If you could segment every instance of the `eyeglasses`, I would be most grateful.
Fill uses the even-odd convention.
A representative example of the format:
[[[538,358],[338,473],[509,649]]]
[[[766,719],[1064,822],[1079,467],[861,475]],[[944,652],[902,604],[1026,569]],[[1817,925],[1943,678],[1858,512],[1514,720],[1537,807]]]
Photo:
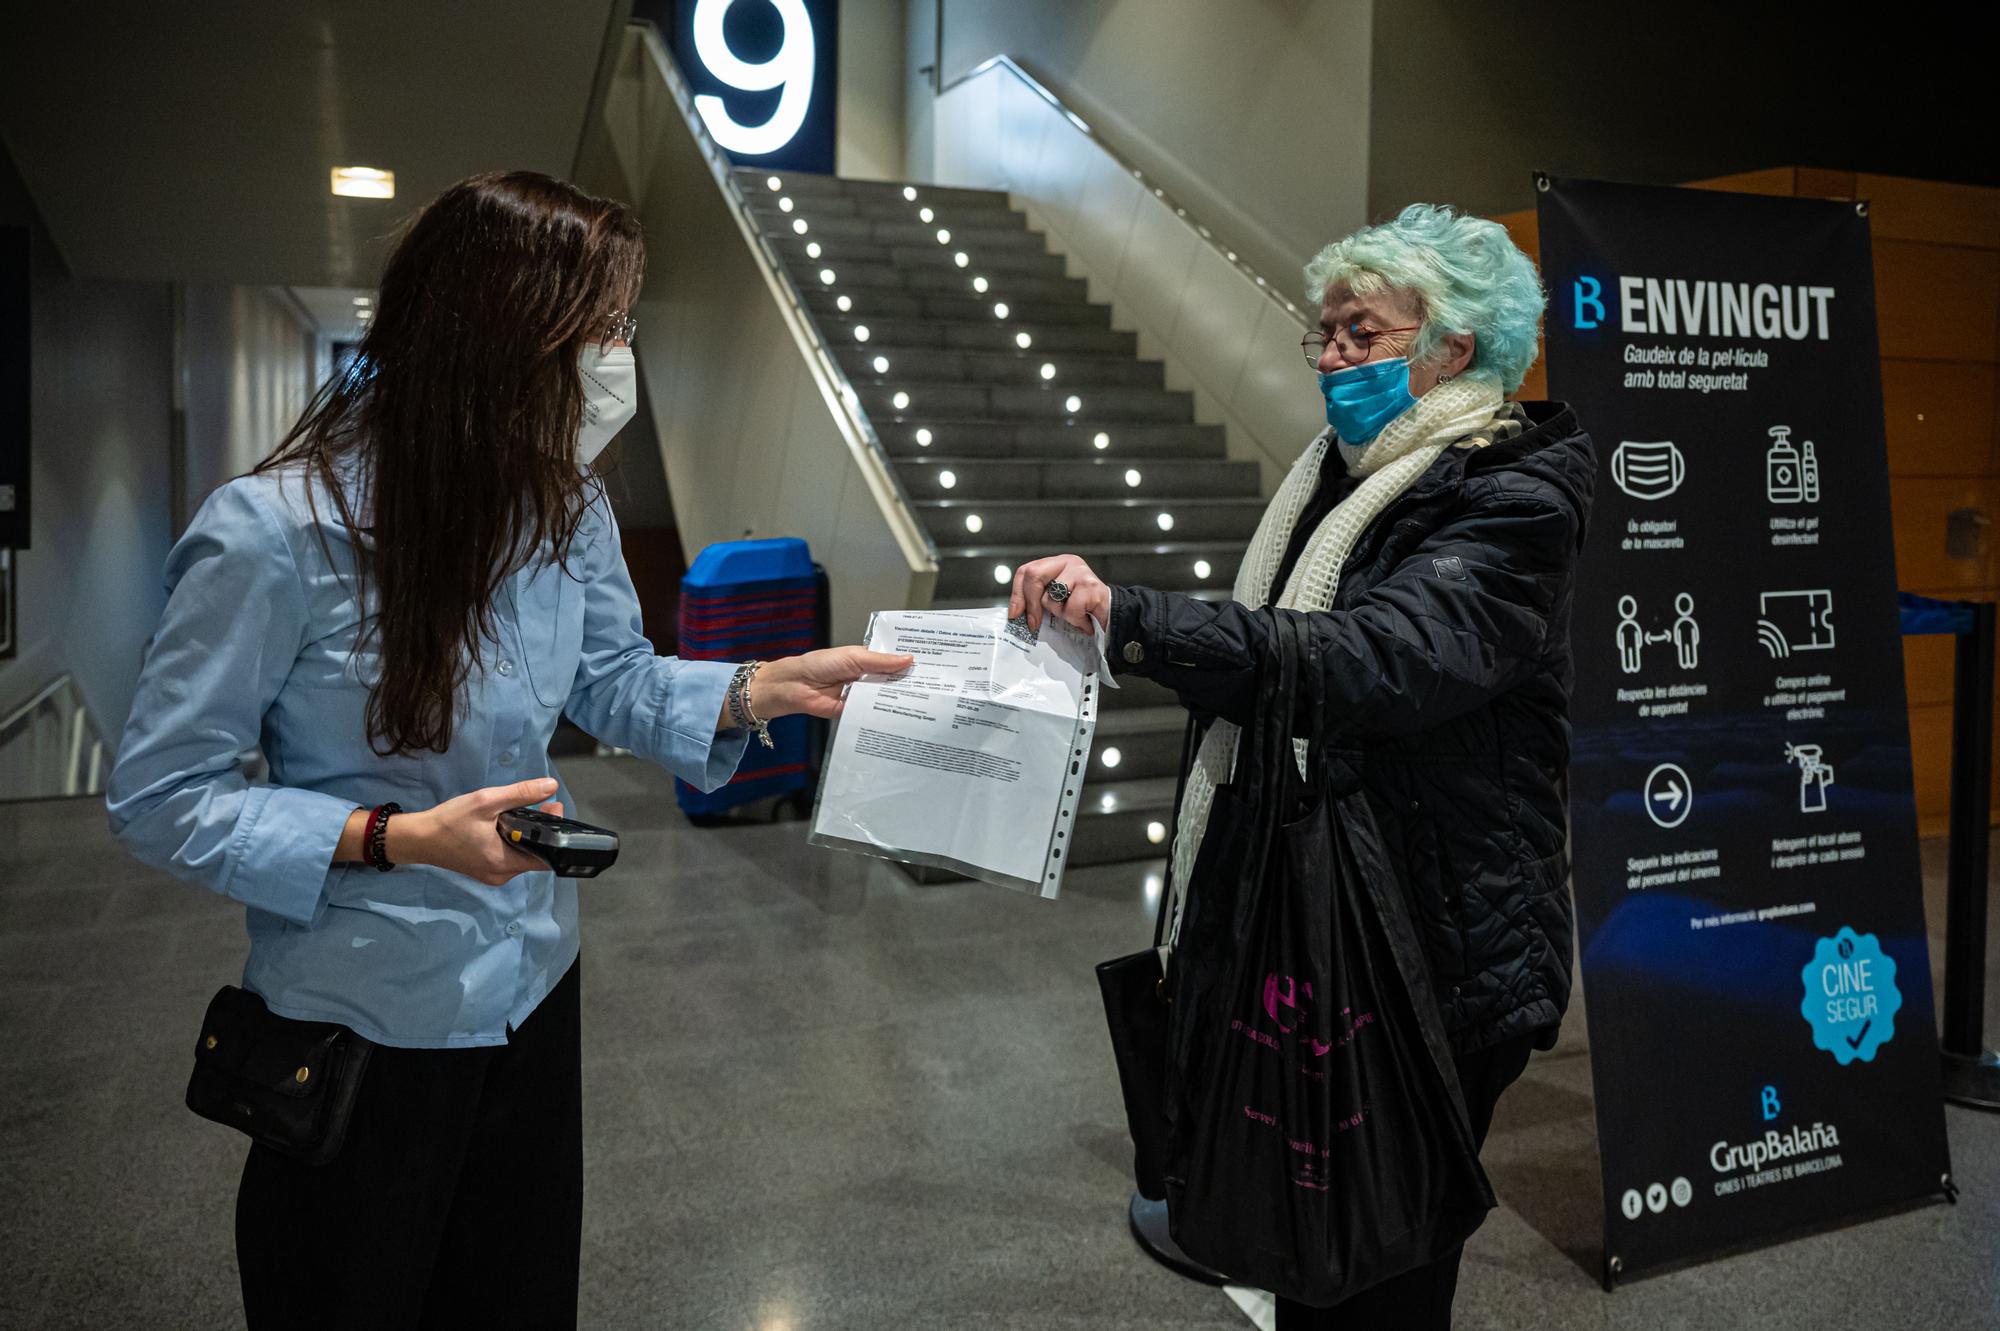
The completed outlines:
[[[1308,363],[1316,368],[1329,344],[1334,345],[1336,353],[1351,364],[1357,364],[1367,359],[1375,339],[1384,335],[1418,331],[1420,326],[1375,329],[1351,322],[1343,329],[1338,329],[1333,337],[1319,330],[1309,332],[1302,338],[1300,344]],[[1352,349],[1351,353],[1341,350],[1343,342]]]
[[[634,341],[638,325],[637,319],[628,313],[622,313],[612,318],[604,333],[601,345],[608,347],[616,343],[622,342],[628,345]]]

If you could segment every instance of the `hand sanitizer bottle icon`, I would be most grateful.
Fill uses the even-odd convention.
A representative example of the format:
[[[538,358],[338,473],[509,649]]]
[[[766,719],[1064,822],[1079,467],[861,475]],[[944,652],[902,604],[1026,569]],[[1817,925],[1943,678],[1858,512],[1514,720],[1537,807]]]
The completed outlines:
[[[1799,452],[1789,439],[1790,426],[1776,425],[1768,430],[1774,441],[1767,453],[1767,494],[1770,502],[1788,504],[1801,502],[1804,495]]]
[[[1803,445],[1801,468],[1802,498],[1805,503],[1817,503],[1819,499],[1819,470],[1814,443],[1806,440]]]

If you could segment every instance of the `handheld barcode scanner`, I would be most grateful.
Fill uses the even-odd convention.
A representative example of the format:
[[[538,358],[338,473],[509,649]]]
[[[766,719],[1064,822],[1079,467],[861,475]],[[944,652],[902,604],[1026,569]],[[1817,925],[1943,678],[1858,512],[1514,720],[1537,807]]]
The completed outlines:
[[[546,861],[559,877],[591,879],[615,863],[619,846],[619,836],[612,831],[529,807],[521,807],[502,812],[496,819],[496,827],[503,840]]]

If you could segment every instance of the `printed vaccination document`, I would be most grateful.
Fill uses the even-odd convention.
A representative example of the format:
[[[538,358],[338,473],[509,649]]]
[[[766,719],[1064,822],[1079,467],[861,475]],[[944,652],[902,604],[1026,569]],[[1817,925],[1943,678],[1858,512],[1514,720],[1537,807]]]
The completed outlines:
[[[882,612],[871,623],[867,643],[873,649],[911,655],[916,664],[899,677],[870,677],[852,685],[827,757],[811,840],[912,863],[959,869],[974,876],[1053,895],[1067,838],[1055,835],[1070,823],[1093,724],[1100,648],[1050,615],[1038,636],[995,610]]]

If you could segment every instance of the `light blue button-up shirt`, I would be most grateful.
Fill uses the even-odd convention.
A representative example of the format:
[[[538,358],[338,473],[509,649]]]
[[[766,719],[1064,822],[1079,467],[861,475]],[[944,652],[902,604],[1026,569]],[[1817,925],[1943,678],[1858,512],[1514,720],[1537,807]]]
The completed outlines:
[[[733,666],[658,657],[646,638],[612,514],[601,496],[591,506],[570,549],[570,571],[536,563],[503,584],[493,618],[498,642],[482,640],[448,751],[379,757],[367,740],[363,708],[379,668],[379,646],[358,641],[371,615],[355,598],[354,552],[329,495],[315,483],[316,517],[301,472],[240,477],[213,493],[167,558],[168,607],[150,644],[107,796],[113,830],[137,857],[246,904],[250,951],[242,983],[282,1016],[343,1023],[374,1041],[403,1048],[500,1045],[565,974],[578,954],[577,884],[547,871],[526,873],[497,888],[433,866],[400,866],[390,872],[331,861],[350,812],[389,801],[420,810],[475,789],[552,775],[547,746],[562,713],[592,735],[657,762],[706,791],[727,783],[744,751],[744,732],[715,730]],[[243,771],[244,754],[262,748],[272,783],[252,785]],[[567,812],[587,819],[559,787]]]

